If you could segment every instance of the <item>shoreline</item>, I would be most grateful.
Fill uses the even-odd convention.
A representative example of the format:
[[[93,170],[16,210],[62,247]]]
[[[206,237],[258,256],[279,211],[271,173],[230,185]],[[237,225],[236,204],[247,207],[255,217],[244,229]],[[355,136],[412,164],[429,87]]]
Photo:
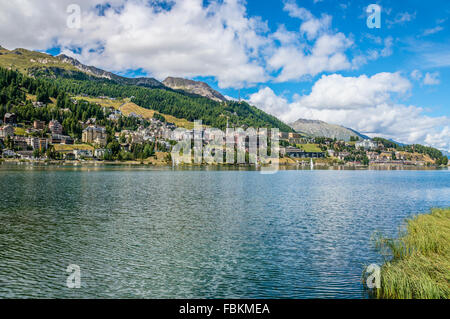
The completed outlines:
[[[258,165],[257,167],[253,164],[183,164],[174,166],[170,163],[155,162],[146,160],[142,161],[83,161],[77,160],[63,161],[29,160],[7,159],[0,159],[0,165],[7,165],[45,167],[51,166],[76,167],[127,167],[170,168],[179,169],[206,168],[243,169],[241,168],[258,170],[262,167],[271,167],[268,165]],[[431,170],[448,170],[449,166],[423,166],[409,165],[387,164],[361,165],[347,164],[341,165],[337,164],[331,165],[324,163],[314,163],[314,170],[418,170],[422,171]],[[279,170],[312,170],[309,165],[305,165],[289,163],[279,163]]]

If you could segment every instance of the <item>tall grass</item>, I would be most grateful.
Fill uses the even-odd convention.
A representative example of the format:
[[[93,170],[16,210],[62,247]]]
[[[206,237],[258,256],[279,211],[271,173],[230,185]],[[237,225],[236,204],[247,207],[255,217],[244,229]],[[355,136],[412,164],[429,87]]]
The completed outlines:
[[[381,268],[381,288],[371,290],[370,294],[375,298],[392,299],[450,299],[450,208],[444,209],[432,209],[431,214],[420,215],[407,220],[406,227],[401,233],[398,239],[391,239],[377,236],[376,245],[380,252],[390,257]]]

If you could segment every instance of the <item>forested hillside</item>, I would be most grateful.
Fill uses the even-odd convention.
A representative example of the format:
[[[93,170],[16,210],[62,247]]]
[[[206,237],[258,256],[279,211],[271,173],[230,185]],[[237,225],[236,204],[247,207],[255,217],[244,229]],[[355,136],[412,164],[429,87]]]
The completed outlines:
[[[116,98],[132,98],[132,102],[142,107],[191,121],[202,120],[204,124],[222,129],[226,128],[227,118],[230,126],[239,126],[277,128],[285,132],[293,132],[293,129],[276,118],[245,102],[218,102],[202,96],[177,90],[173,90],[152,78],[141,78],[135,79],[122,77],[93,67],[86,66],[71,58],[62,55],[56,57],[46,54],[22,49],[10,50],[2,49],[0,53],[0,67],[17,70],[24,74],[41,80],[42,86],[46,88],[44,93],[53,96],[53,91],[58,90],[74,95],[105,96]]]
[[[79,121],[85,121],[90,118],[96,118],[98,124],[104,125],[112,137],[113,133],[122,129],[135,129],[141,124],[147,124],[146,121],[130,117],[121,117],[117,123],[107,120],[108,112],[104,113],[102,109],[95,104],[84,101],[74,104],[71,100],[69,95],[60,87],[46,80],[35,79],[25,76],[18,72],[0,68],[0,119],[8,112],[17,114],[18,122],[30,122],[37,120],[48,122],[54,119],[62,123],[65,132],[75,138],[81,138],[82,127]],[[36,96],[36,101],[45,103],[45,106],[37,107],[34,106],[29,96]]]
[[[418,144],[406,145],[401,145],[397,143],[380,137],[377,137],[372,140],[379,142],[385,146],[383,147],[396,149],[398,151],[402,151],[412,153],[417,153],[421,154],[428,155],[431,159],[436,160],[437,164],[447,165],[448,159],[441,151],[435,148]]]
[[[290,132],[294,131],[290,127],[274,117],[245,102],[237,102],[231,101],[224,103],[217,102],[201,96],[193,94],[176,92],[169,89],[150,89],[144,87],[116,84],[108,80],[77,80],[65,78],[61,79],[48,79],[52,84],[64,91],[76,95],[86,94],[90,96],[107,96],[115,98],[131,98],[131,101],[142,107],[154,110],[180,118],[184,118],[190,121],[198,120],[202,120],[204,124],[222,129],[226,128],[227,118],[230,126],[267,127],[269,128],[274,127],[281,129],[279,131]]]

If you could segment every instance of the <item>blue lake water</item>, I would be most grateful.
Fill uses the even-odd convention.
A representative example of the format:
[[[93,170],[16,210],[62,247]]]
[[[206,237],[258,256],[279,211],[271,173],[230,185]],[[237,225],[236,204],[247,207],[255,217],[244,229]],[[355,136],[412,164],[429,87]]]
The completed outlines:
[[[376,230],[394,237],[407,216],[427,212],[431,207],[450,207],[450,171],[371,171],[301,170],[281,171],[273,175],[263,175],[256,171],[242,170],[181,170],[137,168],[37,168],[0,165],[0,298],[56,297],[61,298],[367,298],[360,280],[364,265],[384,261],[372,246],[371,237]],[[78,264],[81,269],[81,289],[66,288],[68,264]]]

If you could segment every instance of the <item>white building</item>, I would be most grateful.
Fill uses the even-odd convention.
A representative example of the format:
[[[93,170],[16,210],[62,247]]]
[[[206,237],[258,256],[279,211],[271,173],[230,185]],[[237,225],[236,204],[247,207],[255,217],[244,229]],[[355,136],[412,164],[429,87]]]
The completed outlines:
[[[76,159],[87,158],[92,158],[93,156],[93,152],[90,150],[74,150],[74,154]]]
[[[4,158],[9,157],[15,157],[17,155],[14,151],[10,150],[3,150],[2,155]]]
[[[7,125],[3,127],[0,127],[0,137],[4,137],[3,138],[10,136],[14,136],[14,127],[10,125]]]
[[[94,152],[94,157],[99,158],[104,158],[104,156],[110,151],[106,149],[95,149]]]
[[[371,140],[367,139],[364,140],[356,142],[355,147],[358,148],[363,148],[364,150],[375,149],[378,147],[378,144],[375,142]]]

